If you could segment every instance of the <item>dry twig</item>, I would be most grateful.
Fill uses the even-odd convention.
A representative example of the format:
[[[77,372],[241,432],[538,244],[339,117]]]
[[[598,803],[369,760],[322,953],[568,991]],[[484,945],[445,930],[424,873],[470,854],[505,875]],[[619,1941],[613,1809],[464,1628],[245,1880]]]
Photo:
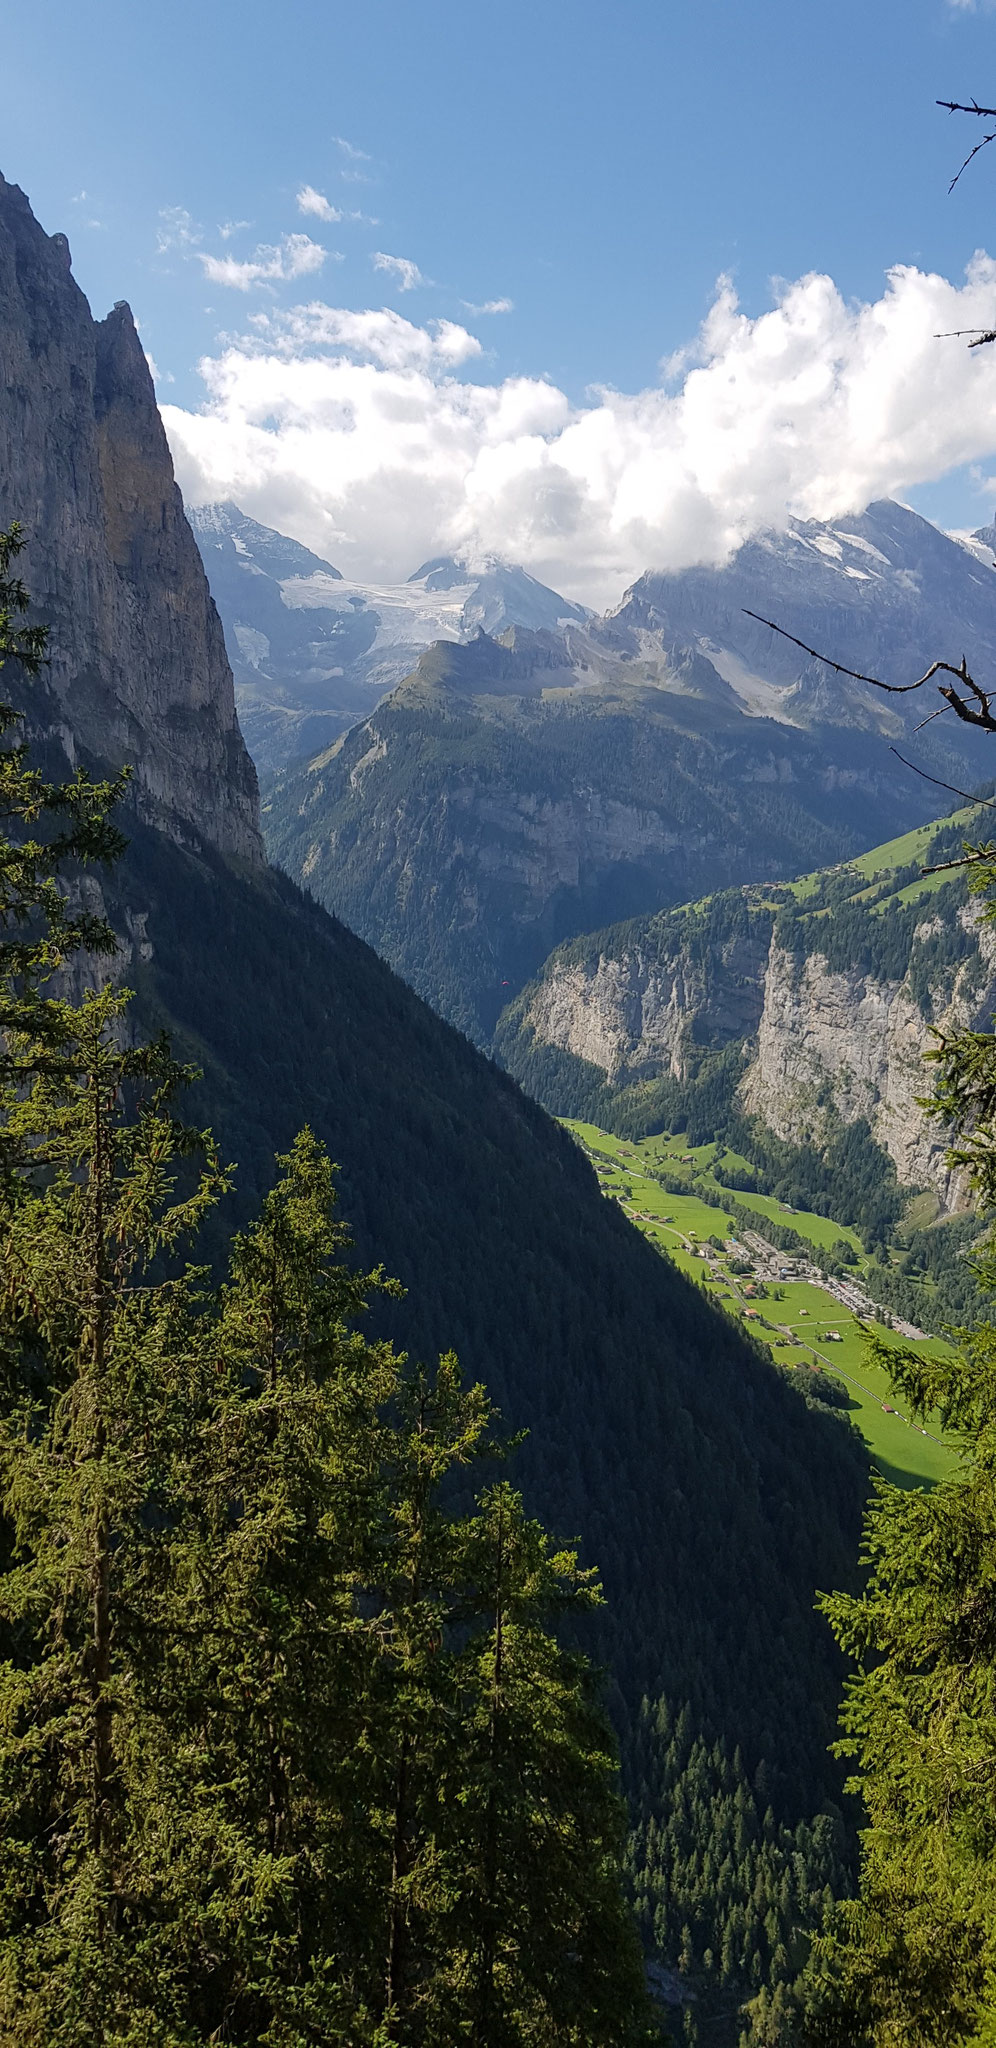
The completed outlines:
[[[964,655],[958,666],[943,660],[935,660],[921,677],[906,685],[894,685],[868,674],[852,670],[804,642],[770,619],[744,608],[745,615],[765,625],[838,674],[864,682],[890,694],[905,694],[920,689],[936,675],[941,673],[953,675],[969,694],[961,697],[953,685],[939,685],[939,692],[951,709],[964,721],[991,732],[996,732],[996,716],[992,704],[992,693],[984,691],[971,676]]]
[[[975,101],[966,103],[938,100],[935,104],[953,113],[958,112],[989,119],[996,119],[996,110],[982,107]],[[986,146],[996,138],[996,130],[993,130],[972,148],[951,181],[948,190],[952,191],[975,156]],[[977,341],[970,346],[980,346],[981,342]],[[995,339],[996,335],[985,338]]]

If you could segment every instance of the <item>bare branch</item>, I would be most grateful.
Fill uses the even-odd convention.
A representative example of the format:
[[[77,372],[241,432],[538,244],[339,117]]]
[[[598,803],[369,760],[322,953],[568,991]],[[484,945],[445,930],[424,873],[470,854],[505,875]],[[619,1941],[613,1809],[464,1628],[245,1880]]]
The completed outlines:
[[[935,333],[932,338],[963,338],[967,336],[976,337],[969,341],[969,347],[972,348],[988,344],[996,340],[996,328],[988,329],[953,330]]]
[[[949,194],[952,192],[969,165],[985,146],[996,139],[996,130],[990,132],[979,141],[969,152],[950,183],[948,189]]]
[[[952,686],[940,686],[940,693],[963,721],[991,732],[996,732],[996,719],[991,710],[989,696],[982,692],[966,673],[964,680],[970,685],[982,708],[975,712],[962,697],[961,699]],[[937,663],[938,668],[950,668],[949,664]]]
[[[996,718],[991,709],[990,694],[982,691],[969,674],[965,657],[958,666],[942,660],[935,660],[922,677],[906,685],[892,685],[870,675],[852,670],[805,643],[769,619],[744,607],[744,614],[765,625],[838,674],[867,683],[889,694],[904,694],[920,689],[938,673],[946,673],[955,677],[971,691],[980,706],[980,711],[973,711],[951,686],[941,688],[941,693],[961,718],[996,733]]]
[[[930,875],[974,864],[996,864],[996,846],[990,845],[986,847],[974,850],[955,859],[920,869],[921,875]]]
[[[961,112],[985,118],[996,119],[996,108],[981,107],[975,100],[969,103],[963,103],[941,100],[934,102],[940,107],[952,112]]]
[[[950,707],[946,703],[930,714],[913,728],[914,734],[916,734],[935,719],[943,715]]]
[[[959,796],[969,805],[996,809],[996,800],[983,798],[972,794],[931,775],[906,758],[895,746],[890,745],[890,749],[903,764],[924,779],[939,787]]]

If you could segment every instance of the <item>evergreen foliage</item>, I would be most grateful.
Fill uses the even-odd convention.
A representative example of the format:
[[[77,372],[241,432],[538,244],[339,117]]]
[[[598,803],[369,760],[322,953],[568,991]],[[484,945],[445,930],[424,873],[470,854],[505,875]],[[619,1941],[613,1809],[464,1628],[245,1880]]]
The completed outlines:
[[[858,1665],[843,1707],[841,1751],[852,1760],[853,1783],[866,1805],[858,1897],[838,1906],[814,1971],[806,2036],[817,2043],[906,2047],[987,2043],[996,2033],[996,1815],[991,1788],[996,1736],[996,1642],[991,1621],[996,1459],[996,1328],[985,1322],[964,1335],[960,1355],[929,1360],[880,1343],[877,1354],[915,1415],[936,1407],[961,1444],[961,1470],[928,1493],[900,1493],[880,1481],[865,1524],[866,1589],[859,1595],[836,1593],[822,1602],[838,1640]],[[955,1128],[954,1158],[967,1166],[986,1208],[996,1198],[996,1035],[964,1031],[938,1040],[936,1108]],[[982,1289],[990,1299],[996,1288],[996,1253],[991,1236],[977,1260]],[[996,873],[989,848],[973,873],[974,885],[992,895]]]
[[[217,1130],[223,1157],[239,1159],[237,1184],[216,1215],[243,1223],[266,1194],[272,1159],[308,1120],[342,1164],[342,1196],[364,1261],[382,1253],[408,1293],[390,1308],[390,1330],[415,1355],[436,1356],[450,1344],[526,1437],[516,1464],[527,1502],[559,1539],[581,1535],[584,1556],[599,1558],[608,1604],[586,1623],[586,1641],[611,1667],[613,1716],[624,1746],[641,1694],[693,1701],[728,1742],[771,1768],[777,1809],[795,1822],[837,1786],[828,1756],[840,1669],[812,1606],[816,1588],[842,1577],[855,1553],[866,1469],[862,1450],[827,1420],[825,1433],[762,1356],[605,1201],[577,1145],[507,1078],[428,1012],[371,953],[278,875],[235,877],[218,859],[173,847],[136,824],[109,903],[118,929],[146,909],[156,950],[137,972],[136,1006],[146,1029],[167,1024],[184,1055],[204,1066],[187,1113]],[[758,1654],[729,1653],[747,1613]],[[208,1219],[205,1241],[221,1259],[223,1233]],[[389,1327],[375,1300],[370,1327]]]
[[[851,1888],[851,1830],[834,1804],[792,1829],[775,1821],[763,1767],[748,1775],[741,1753],[696,1731],[686,1709],[676,1716],[664,1703],[643,1702],[635,1750],[635,1824],[629,1859],[637,1913],[646,1945],[676,1964],[687,2003],[684,2037],[693,2042],[743,2043],[746,2048],[790,2040],[804,1994],[803,1976],[813,1937],[836,1900]]]
[[[7,1028],[0,1120],[9,1142],[0,1193],[0,1840],[0,2041],[21,2048],[199,2048],[210,2039],[261,2048],[440,2048],[464,2039],[491,2048],[649,2041],[654,2031],[621,1887],[622,1824],[612,1750],[589,1665],[553,1633],[557,1617],[600,1597],[570,1549],[554,1549],[506,1482],[485,1488],[468,1511],[441,1504],[449,1475],[490,1449],[491,1411],[480,1387],[463,1394],[455,1361],[409,1375],[388,1344],[355,1331],[370,1294],[396,1289],[345,1266],[328,1155],[307,1129],[298,1135],[254,1224],[235,1236],[221,1287],[182,1254],[229,1183],[211,1139],[176,1120],[172,1099],[191,1079],[163,1042],[128,1044],[126,993],[106,985],[73,1004],[50,984],[68,954],[70,919],[48,901],[60,860],[46,854],[39,889],[14,854],[0,869],[0,912],[32,933],[2,980]],[[63,852],[107,852],[102,790],[80,783],[79,806],[94,829]],[[30,802],[47,812],[59,795],[33,782]]]

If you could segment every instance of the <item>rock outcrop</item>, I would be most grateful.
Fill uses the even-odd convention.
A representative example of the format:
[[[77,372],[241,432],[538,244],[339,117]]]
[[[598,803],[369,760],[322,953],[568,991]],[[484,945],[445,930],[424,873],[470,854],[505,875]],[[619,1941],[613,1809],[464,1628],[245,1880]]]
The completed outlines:
[[[965,1176],[948,1168],[944,1130],[925,1114],[921,1101],[930,1088],[924,1061],[933,1025],[946,1033],[966,1028],[990,1028],[996,1004],[996,951],[991,930],[968,905],[958,914],[979,950],[930,991],[926,1009],[915,999],[908,976],[901,981],[883,981],[859,971],[834,972],[818,952],[799,959],[772,940],[764,977],[764,1001],[753,1054],[740,1095],[745,1109],[760,1116],[776,1135],[792,1142],[824,1142],[832,1117],[847,1125],[863,1118],[894,1162],[901,1185],[934,1188],[946,1209],[959,1208],[965,1199]],[[930,920],[925,920],[915,936],[930,936]]]
[[[692,1032],[713,1044],[748,1038],[758,1031],[764,1007],[764,978],[749,940],[739,933],[708,955],[696,954],[679,943],[662,958],[637,943],[621,957],[601,955],[594,961],[568,962],[538,984],[526,1015],[538,1037],[603,1070],[610,1084],[625,1075],[627,1083],[666,1073],[679,1080],[687,1079],[692,1067]]]
[[[206,840],[227,855],[261,863],[256,776],[240,734],[222,629],[180,498],[147,364],[129,308],[122,303],[98,323],[73,278],[66,236],[44,234],[21,191],[0,178],[0,528],[19,521],[28,539],[21,570],[32,597],[32,615],[50,625],[51,658],[36,724],[60,739],[69,759],[133,768],[133,798],[142,815],[180,841]]]
[[[908,912],[898,936],[899,970],[883,973],[856,946],[854,961],[830,963],[819,947],[820,918],[812,919],[805,942],[780,935],[775,905],[749,889],[560,948],[499,1026],[498,1045],[511,1070],[525,1074],[531,1047],[554,1047],[599,1070],[614,1091],[663,1077],[684,1083],[703,1073],[702,1060],[732,1044],[740,1048],[739,1106],[788,1143],[824,1147],[838,1128],[864,1120],[895,1165],[900,1185],[933,1189],[947,1212],[962,1207],[967,1196],[964,1177],[947,1166],[945,1133],[921,1106],[931,1084],[924,1060],[934,1026],[944,1032],[991,1027],[996,1004],[996,935],[973,901],[942,899],[943,911]],[[881,913],[902,920],[902,896]]]

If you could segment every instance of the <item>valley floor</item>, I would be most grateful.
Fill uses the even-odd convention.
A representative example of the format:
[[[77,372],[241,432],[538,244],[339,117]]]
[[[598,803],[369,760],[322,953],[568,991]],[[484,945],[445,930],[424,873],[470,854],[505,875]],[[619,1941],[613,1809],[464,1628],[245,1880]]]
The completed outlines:
[[[865,1262],[857,1234],[825,1217],[792,1209],[768,1196],[735,1191],[735,1204],[757,1212],[759,1230],[745,1230],[721,1204],[732,1194],[710,1170],[718,1163],[728,1170],[744,1163],[714,1144],[687,1149],[681,1137],[661,1135],[638,1141],[622,1140],[590,1124],[568,1121],[567,1126],[590,1158],[606,1196],[617,1201],[636,1226],[729,1314],[741,1319],[768,1348],[778,1367],[831,1372],[846,1388],[846,1408],[869,1448],[875,1468],[894,1484],[905,1488],[932,1483],[953,1471],[957,1455],[935,1416],[923,1424],[906,1414],[882,1367],[869,1356],[867,1334],[897,1335],[904,1346],[936,1355],[948,1349],[941,1339],[922,1336],[898,1318],[874,1309],[862,1286]],[[762,1235],[765,1221],[786,1225],[813,1245],[813,1260],[782,1252]],[[843,1238],[852,1246],[856,1262],[847,1279],[822,1273],[818,1252]],[[688,1185],[679,1192],[661,1186],[660,1174]]]

